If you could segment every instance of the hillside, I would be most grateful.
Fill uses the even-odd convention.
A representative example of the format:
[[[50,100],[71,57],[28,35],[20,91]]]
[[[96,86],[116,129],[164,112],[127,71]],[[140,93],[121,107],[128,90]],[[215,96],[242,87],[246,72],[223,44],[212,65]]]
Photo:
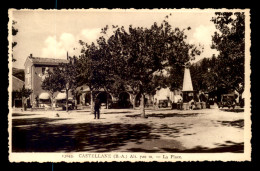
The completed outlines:
[[[13,72],[12,75],[18,78],[23,81],[25,80],[24,77],[24,69],[21,69],[15,68],[13,66],[12,71]]]

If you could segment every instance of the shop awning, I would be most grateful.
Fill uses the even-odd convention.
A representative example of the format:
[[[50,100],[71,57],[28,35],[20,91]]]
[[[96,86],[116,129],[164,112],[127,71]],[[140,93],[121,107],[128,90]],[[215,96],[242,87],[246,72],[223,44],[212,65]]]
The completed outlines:
[[[66,93],[58,93],[55,99],[57,100],[61,100],[66,99]]]
[[[42,93],[39,95],[39,99],[45,100],[50,99],[50,95],[47,93]]]

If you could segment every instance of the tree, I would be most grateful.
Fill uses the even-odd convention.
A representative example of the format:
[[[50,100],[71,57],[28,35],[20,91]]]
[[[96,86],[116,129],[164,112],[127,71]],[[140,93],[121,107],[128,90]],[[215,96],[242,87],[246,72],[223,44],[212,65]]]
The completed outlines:
[[[168,84],[169,86],[172,91],[175,90],[181,90],[182,88],[183,81],[184,71],[184,67],[182,65],[176,64],[177,65],[173,65],[171,66],[173,67],[169,68],[170,77],[169,75]]]
[[[78,71],[77,66],[77,59],[74,55],[74,57],[69,59],[69,63],[60,63],[57,67],[53,68],[53,72],[49,71],[48,72],[48,73],[42,84],[42,88],[45,90],[49,91],[49,92],[51,95],[51,101],[53,106],[53,98],[54,100],[53,94],[56,92],[60,92],[63,90],[65,90],[66,96],[66,112],[68,112],[68,92],[71,91],[74,93],[75,93],[77,85],[78,85],[77,82]]]
[[[215,67],[216,63],[216,56],[215,58],[214,54],[212,58],[204,58],[198,63],[193,64],[190,68],[193,87],[195,91],[199,91],[201,90],[205,92],[210,92],[215,90],[216,86],[216,78],[215,80],[216,75],[210,70]]]
[[[16,21],[12,21],[12,36],[15,36],[18,32],[18,28],[17,30],[14,26],[17,22]],[[17,45],[17,42],[12,42],[12,50],[13,52],[13,48]],[[15,62],[17,60],[13,57],[13,53],[12,55],[12,62]]]
[[[59,64],[59,65],[56,70],[59,70],[56,72],[60,78],[60,81],[62,90],[66,89],[65,90],[66,96],[66,112],[68,112],[68,92],[70,91],[75,92],[78,84],[77,83],[78,69],[77,64],[77,59],[75,56],[72,58],[70,58],[69,63],[63,63]]]
[[[79,42],[82,47],[81,54],[79,58],[78,65],[77,64],[78,72],[77,81],[79,86],[84,85],[84,84],[88,86],[90,90],[91,98],[91,110],[92,114],[94,112],[94,108],[93,104],[94,100],[94,95],[93,91],[96,90],[98,90],[103,87],[102,86],[101,82],[102,82],[100,73],[99,71],[100,55],[99,55],[97,46],[93,43],[89,45],[86,43],[80,40]]]
[[[16,97],[17,98],[21,98],[22,100],[22,105],[25,112],[26,110],[26,105],[25,101],[27,97],[28,98],[31,94],[33,91],[30,89],[25,88],[24,84],[23,87],[19,90],[13,91],[13,93],[14,97],[12,98]]]
[[[212,72],[216,75],[217,83],[220,88],[224,88],[230,91],[235,90],[241,95],[244,90],[244,71],[245,49],[245,17],[244,13],[238,12],[234,13],[230,12],[226,12],[222,13],[219,12],[215,13],[216,17],[213,17],[211,21],[214,23],[218,31],[214,35],[212,38],[212,48],[213,48],[219,51],[219,55],[217,59],[217,64],[213,69],[212,67]]]
[[[167,21],[164,21],[166,29],[169,33],[165,41],[166,41],[167,55],[167,61],[165,64],[165,70],[168,74],[168,76],[164,78],[167,81],[164,81],[166,85],[170,87],[170,90],[179,90],[182,88],[184,71],[184,66],[186,63],[191,61],[195,59],[196,55],[200,55],[204,48],[200,45],[196,46],[197,45],[187,43],[186,38],[187,40],[187,36],[184,31],[188,31],[192,29],[189,26],[185,29],[181,30],[177,27],[173,31],[171,25],[169,25]]]
[[[145,94],[150,94],[154,92],[156,87],[153,81],[154,73],[160,71],[169,66],[175,66],[176,64],[183,63],[189,60],[199,53],[199,51],[196,47],[185,42],[187,37],[184,33],[184,31],[177,28],[174,31],[165,19],[159,27],[156,22],[149,28],[138,27],[134,28],[131,24],[126,32],[124,27],[119,28],[118,26],[114,26],[114,33],[107,41],[107,42],[113,63],[112,64],[115,74],[119,76],[124,82],[141,94],[141,113],[142,117],[145,117],[145,111],[144,104]]]
[[[53,96],[55,92],[60,92],[63,88],[64,87],[63,82],[63,78],[61,76],[59,68],[55,67],[57,68],[53,68],[53,72],[49,70],[47,71],[45,79],[43,81],[41,86],[43,90],[45,90],[49,92],[51,96],[51,107],[53,107],[54,96]]]

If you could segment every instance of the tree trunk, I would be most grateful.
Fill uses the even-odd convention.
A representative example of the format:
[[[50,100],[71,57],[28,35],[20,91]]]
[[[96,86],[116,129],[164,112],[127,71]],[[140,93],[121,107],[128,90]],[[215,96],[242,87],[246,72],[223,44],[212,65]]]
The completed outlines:
[[[66,112],[68,112],[68,90],[66,88]]]
[[[141,117],[143,118],[147,117],[145,115],[145,96],[142,92],[141,96],[141,100],[140,109]]]
[[[91,99],[90,104],[91,102],[91,114],[94,114],[94,106],[93,102],[94,104],[93,95],[93,91],[91,89],[90,94],[91,97],[89,98]]]
[[[153,108],[155,111],[155,100],[153,96],[152,106],[153,104]]]
[[[133,109],[136,109],[135,103],[136,95],[133,95]]]
[[[55,110],[53,108],[53,98],[54,100],[53,95],[52,93],[51,98],[51,110]]]
[[[26,108],[25,99],[26,98],[22,97],[22,103],[23,111],[26,111]]]
[[[106,93],[106,97],[107,95],[106,100],[106,109],[108,109],[108,101],[109,95],[107,91]]]

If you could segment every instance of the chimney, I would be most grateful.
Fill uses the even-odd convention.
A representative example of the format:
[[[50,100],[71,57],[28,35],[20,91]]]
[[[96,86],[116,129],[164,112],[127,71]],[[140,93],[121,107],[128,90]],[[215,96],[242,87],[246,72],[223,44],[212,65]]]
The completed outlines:
[[[67,60],[69,60],[68,50],[67,53]]]
[[[33,58],[31,57],[34,55],[30,54],[29,58]]]

